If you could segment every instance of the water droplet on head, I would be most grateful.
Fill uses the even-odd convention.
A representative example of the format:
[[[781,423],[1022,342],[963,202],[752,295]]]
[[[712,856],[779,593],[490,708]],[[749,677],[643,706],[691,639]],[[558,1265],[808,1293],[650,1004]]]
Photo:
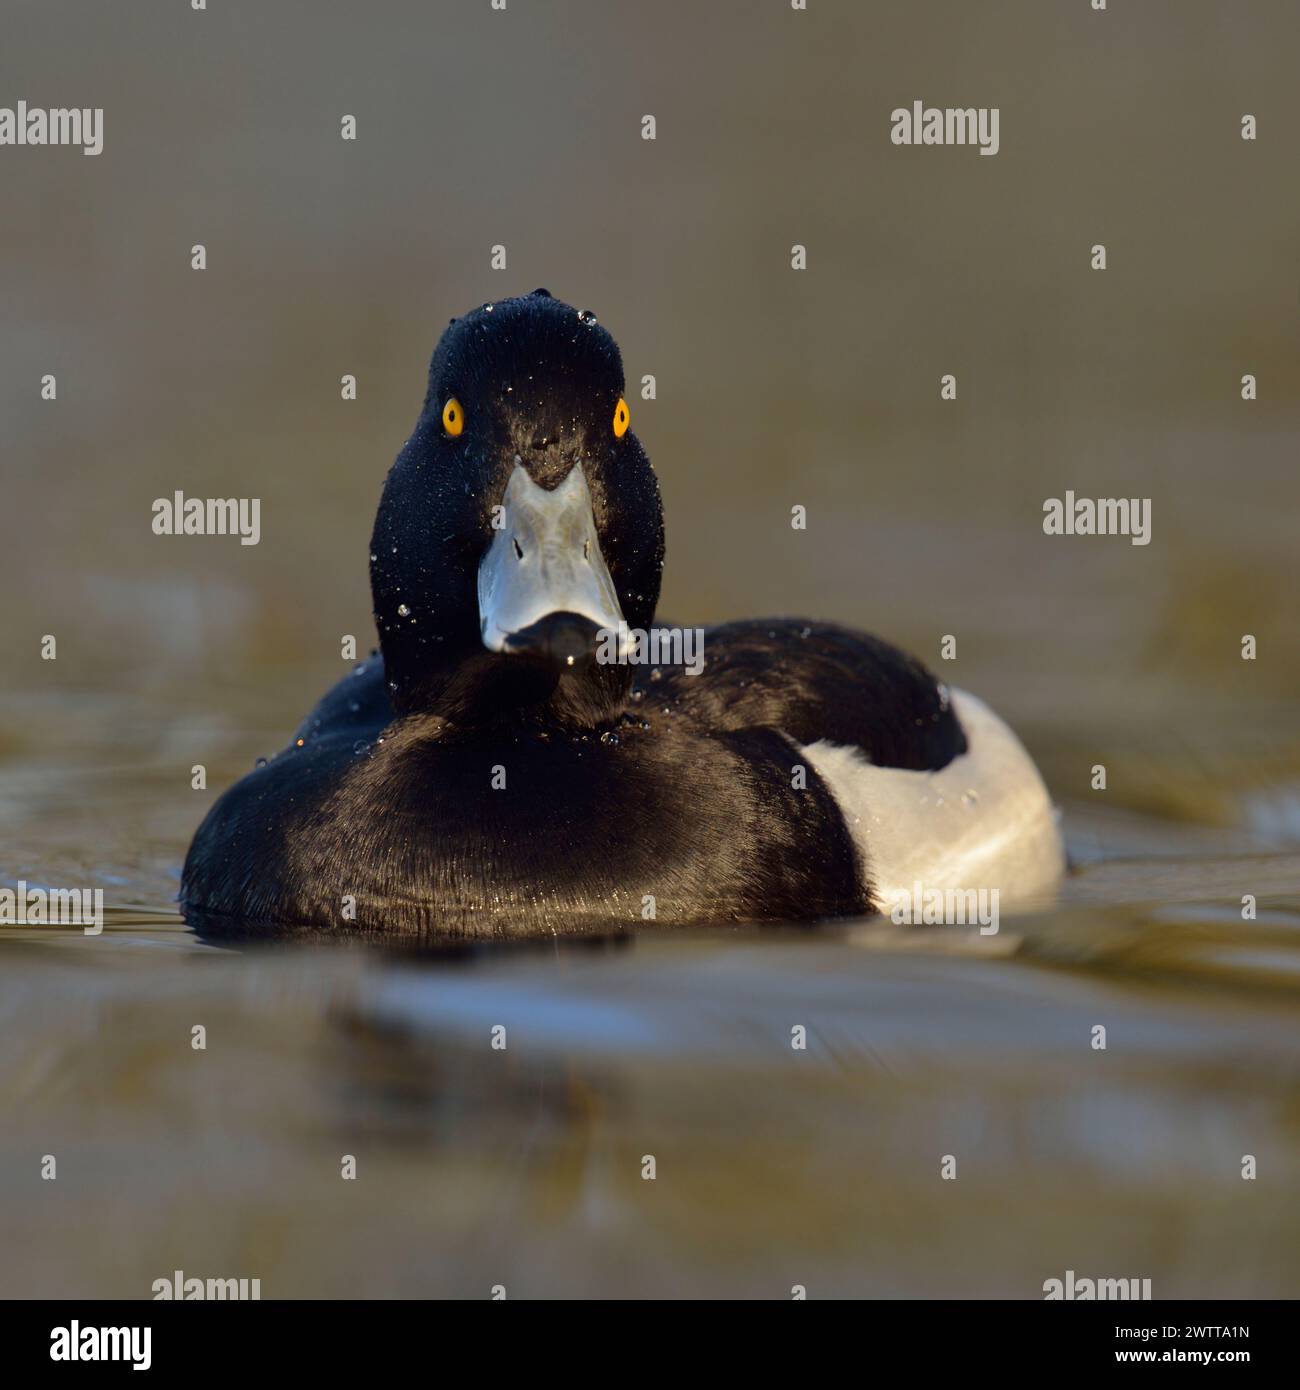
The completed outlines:
[[[258,757],[255,761],[255,768],[262,768],[268,765],[268,759],[265,757]]]
[[[366,740],[362,739],[356,741],[353,746],[353,754],[358,755],[365,753],[370,745]]]
[[[397,611],[399,617],[406,617],[410,616],[411,611],[409,606],[407,604],[403,603],[398,606]]]
[[[577,316],[579,321],[588,326],[596,325],[597,320],[595,314],[588,310],[578,310]]]

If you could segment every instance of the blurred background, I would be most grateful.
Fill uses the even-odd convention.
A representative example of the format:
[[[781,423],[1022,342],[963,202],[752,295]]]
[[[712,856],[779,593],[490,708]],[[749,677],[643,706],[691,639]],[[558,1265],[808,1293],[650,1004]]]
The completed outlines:
[[[1156,1276],[1156,1294],[1300,1293],[1295,1211],[1300,915],[1297,589],[1300,32],[1291,0],[1153,0],[1094,13],[1087,0],[703,3],[345,3],[7,0],[0,105],[104,107],[104,152],[0,147],[0,500],[6,561],[0,593],[0,878],[104,885],[115,915],[105,939],[5,930],[0,1207],[21,1257],[0,1273],[0,1292],[141,1294],[163,1272],[260,1275],[274,1293],[471,1292],[516,1275],[533,1292],[786,1293],[792,1281],[846,1293],[1034,1295],[1051,1275]],[[195,945],[171,906],[188,837],[215,795],[287,736],[344,665],[341,635],[372,643],[366,554],[380,484],[419,413],[432,345],[452,314],[539,286],[598,315],[623,348],[633,420],[662,480],[669,538],[661,614],[690,625],[765,612],[832,618],[882,634],[994,704],[1021,732],[1061,803],[1076,865],[1065,906],[986,946],[927,948],[876,929],[834,945],[639,941],[612,956],[517,957],[423,973],[333,958],[232,956]],[[892,146],[889,112],[913,103],[1001,108],[1001,152]],[[262,543],[152,535],[152,501],[176,492],[262,499]],[[1065,493],[1151,498],[1153,542],[1044,536],[1042,502]],[[522,991],[570,1021],[494,1081],[477,1031]],[[688,1172],[656,1215],[632,1166],[659,1133],[672,1135]],[[336,1151],[365,1139],[387,1182],[339,1214]],[[1134,1024],[1104,1075],[1079,1037],[1109,1009]],[[187,1031],[199,999],[242,1041],[194,1062]],[[813,1086],[789,1073],[788,1024],[821,1017]],[[937,1155],[962,1141],[981,1177],[936,1190]],[[36,1180],[38,1156],[58,1144],[75,1159],[55,1198]],[[1238,1158],[1269,1152],[1268,1181],[1241,1183]],[[76,1253],[87,1222],[109,1232],[93,1259]],[[686,1026],[690,1000],[719,1027],[705,1039]],[[583,1019],[605,999],[630,1033]]]

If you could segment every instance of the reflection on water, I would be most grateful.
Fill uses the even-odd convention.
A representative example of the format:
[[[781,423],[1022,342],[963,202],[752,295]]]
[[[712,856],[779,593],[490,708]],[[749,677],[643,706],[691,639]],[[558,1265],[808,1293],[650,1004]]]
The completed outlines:
[[[1082,801],[1066,807],[1076,868],[1057,911],[1003,922],[999,936],[867,922],[822,932],[641,933],[606,942],[397,953],[343,948],[224,950],[198,943],[169,907],[192,814],[160,767],[180,735],[167,729],[98,736],[82,724],[65,781],[34,711],[5,765],[0,823],[18,854],[11,880],[104,883],[111,906],[103,936],[40,928],[5,930],[0,978],[0,1168],[8,1246],[0,1293],[146,1296],[154,1279],[174,1271],[262,1278],[263,1296],[432,1295],[648,1295],[832,1295],[1040,1296],[1043,1279],[1075,1271],[1152,1278],[1156,1296],[1300,1295],[1300,892],[1300,853],[1274,817],[1260,840],[1244,773],[1239,823],[1215,828]],[[183,740],[209,738],[216,763],[224,734],[186,724]],[[87,702],[131,730],[131,709]],[[56,1182],[39,1177],[44,1154],[58,1161]],[[346,1154],[357,1158],[356,1181],[339,1177]],[[1245,1154],[1255,1155],[1258,1178],[1241,1179]],[[1258,900],[1254,921],[1240,915],[1245,893]],[[793,1028],[807,1029],[807,1050],[790,1047]],[[206,1050],[190,1047],[194,1026],[206,1028]],[[656,1157],[656,1179],[641,1178],[644,1155]],[[958,1177],[939,1177],[949,1153]]]

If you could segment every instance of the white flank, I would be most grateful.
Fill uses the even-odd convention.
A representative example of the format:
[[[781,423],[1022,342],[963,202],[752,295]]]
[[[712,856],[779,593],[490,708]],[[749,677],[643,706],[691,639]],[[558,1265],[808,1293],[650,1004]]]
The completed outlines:
[[[966,734],[968,751],[937,772],[876,767],[857,749],[820,740],[801,749],[834,795],[861,856],[874,907],[886,914],[919,884],[925,889],[998,889],[1003,908],[1024,908],[1053,901],[1066,862],[1056,812],[1036,767],[1010,728],[981,701],[965,692],[952,691],[952,706]]]

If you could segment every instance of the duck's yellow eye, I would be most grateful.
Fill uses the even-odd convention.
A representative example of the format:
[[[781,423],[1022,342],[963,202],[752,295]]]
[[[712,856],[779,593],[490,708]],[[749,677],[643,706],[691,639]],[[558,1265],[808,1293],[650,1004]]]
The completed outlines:
[[[462,406],[454,396],[447,400],[442,413],[442,424],[445,431],[451,437],[459,436],[462,432],[464,427],[464,412]]]
[[[616,438],[622,438],[629,426],[630,420],[630,413],[625,400],[621,396],[617,403],[613,419],[613,431]]]

